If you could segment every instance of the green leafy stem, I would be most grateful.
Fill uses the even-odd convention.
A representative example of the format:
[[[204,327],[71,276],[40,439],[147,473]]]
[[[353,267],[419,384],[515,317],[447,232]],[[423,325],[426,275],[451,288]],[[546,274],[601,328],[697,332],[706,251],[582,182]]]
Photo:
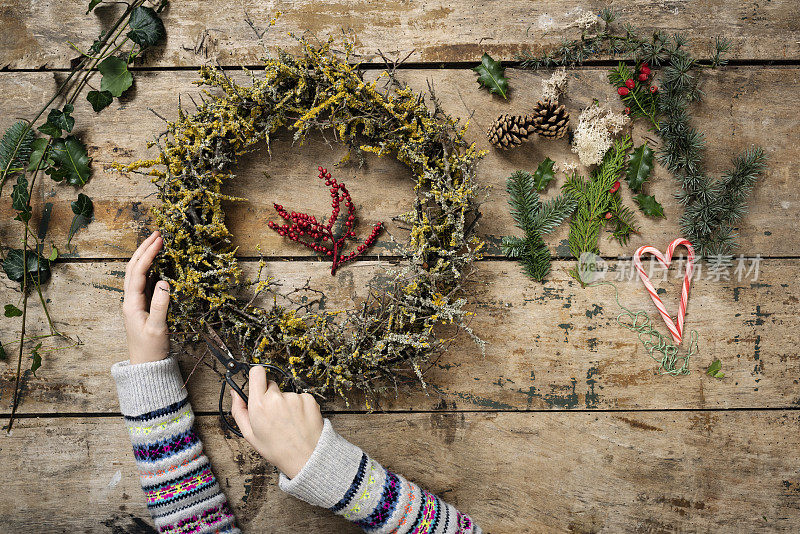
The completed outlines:
[[[91,176],[91,161],[83,141],[70,134],[75,124],[74,103],[97,71],[102,75],[99,91],[93,87],[86,97],[95,112],[101,111],[130,87],[133,81],[128,65],[145,50],[163,40],[166,32],[158,14],[166,5],[166,0],[155,2],[155,9],[144,5],[146,0],[135,0],[129,4],[108,30],[101,33],[86,52],[73,43],[68,43],[82,55],[52,96],[31,120],[19,120],[7,130],[0,141],[0,196],[7,180],[17,177],[10,197],[17,214],[14,218],[25,224],[21,249],[10,248],[6,254],[3,250],[2,267],[9,279],[20,284],[22,296],[22,310],[11,304],[6,305],[5,317],[21,317],[22,322],[11,414],[6,428],[10,433],[19,403],[19,389],[25,342],[54,336],[72,340],[56,329],[41,291],[41,285],[49,280],[51,274],[50,265],[59,257],[55,245],[46,259],[42,254],[46,229],[35,232],[29,227],[33,212],[30,201],[38,175],[42,170],[55,181],[79,187],[84,185]],[[49,324],[50,334],[26,337],[28,293],[31,286],[35,287]],[[74,216],[69,230],[67,246],[78,229],[87,225],[94,218],[91,198],[81,193],[71,206]],[[31,351],[31,372],[35,372],[41,365],[41,353],[67,348],[43,349],[40,341]],[[133,43],[130,50],[120,58],[114,55],[129,42]],[[104,0],[90,0],[87,14],[96,8]],[[47,119],[34,131],[34,126],[49,109]],[[63,108],[50,108],[59,98],[63,99]],[[0,359],[6,359],[5,349],[0,343]],[[46,137],[37,139],[37,130]],[[34,246],[30,247],[31,235]]]

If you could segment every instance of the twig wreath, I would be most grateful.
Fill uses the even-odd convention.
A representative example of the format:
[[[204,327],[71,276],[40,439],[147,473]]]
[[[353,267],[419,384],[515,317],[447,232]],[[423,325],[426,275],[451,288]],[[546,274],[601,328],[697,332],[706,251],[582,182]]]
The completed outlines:
[[[473,232],[480,214],[475,196],[486,189],[475,182],[476,162],[485,155],[463,139],[467,129],[445,113],[429,85],[431,110],[423,98],[386,69],[375,82],[367,83],[359,66],[350,64],[352,45],[346,42],[343,60],[331,51],[332,40],[316,47],[301,38],[302,52],[298,58],[280,50],[276,57],[265,59],[265,79],[259,79],[248,71],[252,86],[240,86],[218,68],[202,67],[198,84],[218,89],[217,95],[206,89],[202,103],[190,115],[178,104],[178,120],[168,123],[166,135],[149,144],[160,148],[159,157],[116,167],[123,171],[147,169],[157,187],[160,204],[151,210],[163,237],[165,245],[154,266],[155,274],[171,283],[172,305],[168,319],[169,329],[187,334],[186,341],[197,341],[204,322],[232,340],[243,361],[269,363],[290,371],[299,387],[324,399],[335,392],[346,400],[363,391],[367,408],[403,376],[415,374],[424,386],[422,364],[439,356],[453,338],[439,338],[433,327],[448,323],[467,332],[484,352],[484,342],[469,328],[463,285],[485,245]],[[241,156],[256,149],[257,143],[265,140],[268,152],[271,136],[282,127],[294,131],[294,140],[302,143],[311,131],[332,131],[335,139],[349,148],[340,165],[356,155],[363,165],[365,152],[394,157],[409,167],[413,175],[415,196],[411,210],[395,218],[411,226],[409,241],[402,248],[401,268],[388,270],[394,276],[387,289],[370,282],[369,296],[355,310],[315,311],[309,306],[294,309],[278,304],[279,286],[272,277],[261,278],[266,263],[261,255],[257,277],[243,282],[220,201],[247,200],[222,193],[225,182],[236,178],[231,169]],[[263,293],[272,294],[273,306],[267,310],[253,303]],[[384,91],[375,88],[380,78],[389,78]]]

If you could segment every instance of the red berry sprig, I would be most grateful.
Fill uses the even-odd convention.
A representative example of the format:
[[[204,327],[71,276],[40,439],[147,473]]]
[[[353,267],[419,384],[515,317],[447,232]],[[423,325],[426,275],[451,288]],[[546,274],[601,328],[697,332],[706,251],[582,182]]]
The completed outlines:
[[[652,72],[648,65],[644,63],[640,64],[636,70],[632,71],[620,62],[620,66],[612,71],[618,94],[626,105],[624,113],[630,116],[646,116],[657,128],[658,124],[657,117],[658,113],[657,102],[658,87],[652,83]]]
[[[317,252],[326,254],[332,258],[331,275],[335,274],[338,267],[360,255],[375,243],[382,227],[382,223],[377,223],[373,228],[371,233],[357,249],[346,255],[340,254],[348,237],[355,240],[355,233],[352,228],[355,220],[355,207],[344,183],[338,183],[324,167],[318,167],[320,179],[325,180],[325,185],[330,187],[330,192],[332,200],[332,211],[331,216],[326,224],[319,223],[314,216],[303,213],[287,212],[282,205],[274,204],[277,213],[291,224],[279,225],[271,221],[267,225],[279,234],[299,243]],[[340,238],[336,239],[333,233],[333,227],[338,217],[340,210],[340,205],[343,200],[347,208],[348,214],[344,224],[345,230]],[[307,236],[314,241],[302,240],[301,236]],[[325,246],[329,240],[332,248]]]

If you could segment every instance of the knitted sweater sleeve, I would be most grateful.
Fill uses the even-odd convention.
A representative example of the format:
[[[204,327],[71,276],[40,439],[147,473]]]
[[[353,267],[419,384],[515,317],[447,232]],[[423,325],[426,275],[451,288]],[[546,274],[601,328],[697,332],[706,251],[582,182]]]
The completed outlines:
[[[194,417],[176,360],[172,357],[159,361],[132,365],[128,360],[113,365],[111,371],[116,382],[120,406],[130,438],[148,508],[159,532],[171,534],[188,533],[239,533],[233,514],[204,454],[202,444],[194,428]]]
[[[337,514],[343,516],[367,532],[385,534],[482,534],[481,529],[470,518],[436,496],[402,477],[384,468],[360,449],[339,435],[326,417],[321,436],[315,450],[301,471],[292,480],[280,473],[279,485],[282,490],[311,504],[327,508]]]

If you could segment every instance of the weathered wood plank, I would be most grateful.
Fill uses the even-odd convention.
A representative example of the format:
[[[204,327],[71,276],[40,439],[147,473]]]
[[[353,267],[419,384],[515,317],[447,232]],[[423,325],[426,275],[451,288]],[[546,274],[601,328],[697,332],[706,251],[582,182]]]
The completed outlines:
[[[366,0],[309,1],[241,2],[233,6],[200,0],[191,0],[173,5],[163,14],[168,40],[146,58],[147,65],[170,66],[196,65],[207,60],[234,65],[255,63],[263,51],[247,21],[247,16],[261,27],[279,10],[283,15],[265,38],[266,44],[297,50],[297,43],[286,32],[309,32],[320,39],[354,32],[357,53],[374,60],[378,48],[388,54],[410,55],[410,61],[476,61],[485,50],[497,58],[510,59],[518,52],[532,48],[538,51],[553,49],[564,38],[576,38],[581,34],[573,24],[583,9],[599,12],[608,2],[567,0],[530,3],[521,0],[456,3],[437,0],[420,4],[394,0],[377,5]],[[800,51],[796,3],[791,0],[775,0],[765,3],[752,0],[737,3],[707,1],[674,3],[654,2],[647,5],[613,6],[621,12],[622,21],[643,28],[685,33],[691,46],[703,55],[716,34],[728,35],[734,42],[733,57],[751,59],[774,59],[797,58]],[[95,14],[85,15],[85,2],[45,2],[5,0],[0,4],[0,67],[26,68],[65,67],[77,53],[66,44],[68,39],[87,49],[100,30],[109,26],[122,6],[101,6]]]
[[[657,366],[644,351],[635,334],[615,324],[618,310],[611,286],[582,289],[566,274],[573,262],[555,261],[550,279],[544,286],[528,280],[515,263],[503,261],[480,262],[469,299],[476,314],[471,327],[488,343],[486,358],[482,359],[478,347],[463,333],[426,376],[429,396],[411,378],[400,390],[398,399],[388,398],[381,407],[388,410],[475,409],[487,410],[528,409],[532,410],[799,407],[800,360],[796,350],[800,326],[796,305],[800,296],[800,263],[794,260],[763,260],[757,279],[731,277],[731,281],[695,280],[686,318],[687,331],[697,328],[700,338],[700,355],[691,361],[691,375],[677,378],[656,375]],[[85,344],[45,354],[36,378],[26,371],[21,413],[88,412],[117,412],[118,406],[109,366],[128,356],[120,309],[124,271],[123,262],[58,264],[45,292],[56,327]],[[284,284],[287,291],[308,281],[327,292],[326,309],[349,307],[365,296],[368,281],[386,276],[377,262],[357,262],[331,277],[326,263],[293,261],[268,263],[266,270]],[[213,371],[200,364],[187,383],[197,410],[216,410],[219,379]],[[647,310],[660,331],[667,333],[639,281],[626,278],[618,283],[621,303],[633,310]],[[16,359],[1,365],[0,413],[9,411]],[[29,300],[29,335],[48,333],[36,295]],[[0,340],[13,356],[19,325],[18,319],[5,319],[0,327]],[[666,290],[664,301],[668,309],[676,309],[679,286],[673,271],[669,283],[653,280]],[[724,381],[705,376],[704,371],[714,358],[723,360]],[[632,273],[628,262],[612,262],[606,279],[614,281],[623,268]],[[17,302],[19,293],[6,283],[0,302]],[[196,364],[191,355],[181,356],[185,377]],[[326,409],[348,409],[341,401],[325,403]],[[246,276],[255,274],[256,262],[244,263]],[[54,347],[52,340],[45,340],[45,347]]]
[[[800,457],[800,415],[796,412],[747,412],[467,414],[336,415],[331,420],[340,432],[388,467],[438,494],[472,516],[485,532],[628,532],[721,531],[725,532],[796,531],[800,528],[800,475],[797,468]],[[116,418],[41,418],[20,420],[12,435],[0,440],[5,465],[6,491],[15,498],[0,500],[0,525],[9,533],[35,528],[39,531],[143,532],[149,521],[123,422]],[[358,532],[340,518],[294,499],[277,489],[277,474],[240,439],[224,437],[214,417],[200,417],[198,426],[212,465],[245,532]],[[9,476],[11,467],[26,476]]]
[[[705,74],[706,100],[698,107],[696,125],[706,133],[709,170],[717,177],[728,168],[731,157],[752,144],[764,146],[770,158],[768,171],[751,199],[751,212],[741,223],[740,253],[783,256],[800,254],[795,225],[788,224],[800,204],[800,190],[793,184],[799,148],[784,141],[800,136],[800,123],[794,119],[800,100],[795,88],[800,78],[800,68],[735,68]],[[174,119],[177,94],[197,94],[193,72],[149,72],[137,75],[137,96],[96,116],[85,101],[78,103],[76,127],[86,141],[94,161],[95,175],[83,190],[94,199],[96,221],[75,236],[73,254],[82,258],[129,257],[146,231],[147,210],[156,201],[150,177],[138,175],[123,176],[109,169],[111,161],[129,162],[155,154],[144,145],[163,129],[163,123],[148,108]],[[264,152],[253,155],[240,165],[240,173],[228,192],[251,199],[243,203],[227,204],[227,219],[242,255],[255,256],[258,243],[266,255],[303,256],[308,250],[277,235],[266,227],[267,221],[276,219],[273,202],[320,215],[330,213],[329,199],[315,175],[317,165],[332,166],[344,154],[340,146],[327,147],[321,139],[293,148],[288,135],[275,143],[271,162]],[[429,78],[447,110],[457,116],[472,117],[469,137],[482,148],[491,148],[483,132],[499,113],[525,113],[540,96],[542,75],[509,69],[509,76],[514,91],[508,104],[479,88],[469,70],[402,71],[401,77],[423,91]],[[515,231],[508,211],[505,178],[516,168],[532,169],[548,155],[559,163],[577,162],[566,141],[536,141],[508,153],[491,149],[479,168],[479,180],[493,188],[478,231],[492,244],[491,252],[498,255],[501,236]],[[334,172],[349,186],[364,228],[378,220],[387,223],[390,233],[403,243],[406,233],[389,219],[410,206],[411,188],[408,171],[396,161],[369,158],[366,169],[345,168]],[[663,246],[679,234],[678,221],[682,208],[674,201],[675,182],[659,165],[648,191],[663,203],[668,220],[652,220],[640,215],[642,230],[625,248],[603,237],[603,254],[629,256],[638,245],[653,243]],[[55,83],[52,74],[30,73],[0,74],[0,91],[7,97],[0,128],[6,127],[17,116],[31,116]],[[571,71],[568,107],[576,122],[580,109],[596,98],[618,108],[618,97],[606,82],[603,68]],[[45,201],[54,202],[49,235],[63,252],[72,215],[68,204],[76,197],[73,189],[42,179],[33,205],[40,207]],[[0,240],[12,243],[22,232],[7,199],[0,204]],[[565,242],[567,231],[565,226],[548,238],[554,255],[569,256]],[[398,250],[386,233],[373,251],[384,254]],[[637,143],[650,134],[639,125],[633,134]],[[627,205],[635,209],[627,188],[623,188]],[[553,195],[559,185],[553,184],[548,195]],[[309,192],[299,198],[301,188]]]

